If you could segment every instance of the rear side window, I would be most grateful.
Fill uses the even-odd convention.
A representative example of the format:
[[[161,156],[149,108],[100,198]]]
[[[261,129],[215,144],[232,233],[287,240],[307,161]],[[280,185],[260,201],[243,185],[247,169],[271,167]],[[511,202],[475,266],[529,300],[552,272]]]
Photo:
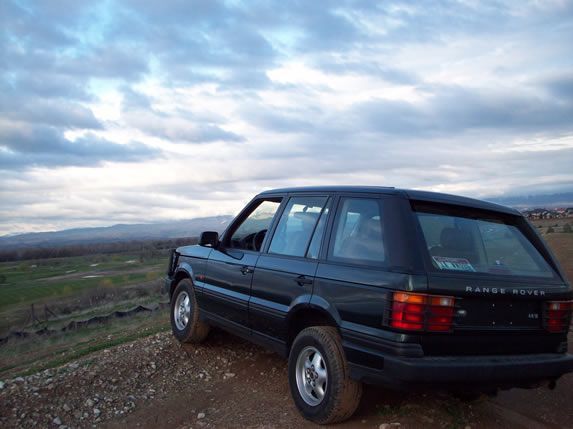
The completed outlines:
[[[328,259],[355,263],[382,265],[387,264],[387,252],[384,227],[384,214],[381,200],[373,198],[342,198],[339,207],[339,213],[335,225],[334,239]]]
[[[437,271],[473,272],[512,276],[527,276],[552,278],[554,273],[550,266],[524,233],[518,223],[501,217],[497,218],[494,214],[483,218],[418,211],[416,213],[423,233],[428,253],[433,266]]]
[[[327,197],[292,197],[289,201],[280,219],[270,245],[269,249],[269,253],[293,256],[304,256],[320,216],[327,201]]]

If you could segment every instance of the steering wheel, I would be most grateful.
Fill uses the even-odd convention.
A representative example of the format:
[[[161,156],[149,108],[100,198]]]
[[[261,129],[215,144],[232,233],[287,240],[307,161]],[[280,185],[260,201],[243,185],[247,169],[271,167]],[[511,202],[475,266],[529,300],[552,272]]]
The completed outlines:
[[[251,250],[252,245],[255,234],[253,233],[254,234],[249,234],[244,237],[240,240],[240,248],[248,250]]]
[[[252,243],[253,249],[253,250],[258,251],[260,251],[267,229],[263,229],[265,230],[258,231],[253,237]]]

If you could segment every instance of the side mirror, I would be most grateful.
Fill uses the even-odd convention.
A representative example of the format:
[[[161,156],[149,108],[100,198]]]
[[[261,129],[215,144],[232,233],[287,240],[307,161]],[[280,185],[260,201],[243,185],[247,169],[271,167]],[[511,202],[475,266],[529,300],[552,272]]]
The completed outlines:
[[[200,246],[216,248],[219,243],[219,236],[217,232],[213,231],[206,231],[201,233],[199,241]]]

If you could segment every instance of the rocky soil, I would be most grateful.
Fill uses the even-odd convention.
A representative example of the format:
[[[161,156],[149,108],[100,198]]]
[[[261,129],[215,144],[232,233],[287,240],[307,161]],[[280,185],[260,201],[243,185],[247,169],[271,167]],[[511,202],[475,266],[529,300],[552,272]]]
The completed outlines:
[[[74,362],[29,376],[0,381],[0,427],[39,427],[54,428],[115,427],[177,428],[202,427],[305,428],[314,426],[299,416],[290,398],[286,376],[286,362],[276,355],[220,331],[213,331],[206,343],[199,346],[181,345],[166,332],[94,353]],[[573,427],[572,385],[573,377],[567,376],[557,390],[511,391],[494,400],[482,399],[471,404],[462,403],[452,398],[433,394],[419,395],[390,392],[379,388],[367,387],[360,407],[353,419],[337,427],[391,428],[402,427]]]
[[[27,377],[20,377],[0,382],[0,427],[31,427],[37,425],[48,427],[89,427],[118,419],[155,400],[169,397],[168,393],[181,389],[205,388],[217,382],[226,380],[236,376],[231,371],[231,363],[239,358],[249,360],[253,355],[245,342],[236,349],[221,349],[214,353],[209,344],[192,350],[186,350],[172,338],[171,333],[161,333],[134,342],[107,349],[61,367],[47,370]],[[203,417],[198,410],[198,421]]]

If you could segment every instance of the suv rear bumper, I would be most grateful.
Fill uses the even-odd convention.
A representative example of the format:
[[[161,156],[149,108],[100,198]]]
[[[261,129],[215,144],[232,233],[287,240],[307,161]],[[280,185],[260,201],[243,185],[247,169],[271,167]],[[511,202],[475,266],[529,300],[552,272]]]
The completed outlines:
[[[450,385],[463,385],[467,388],[484,386],[493,387],[512,387],[532,385],[543,381],[554,380],[567,373],[573,371],[573,355],[562,353],[506,355],[418,357],[400,356],[401,343],[396,343],[398,354],[389,351],[387,341],[383,351],[366,347],[348,340],[343,333],[343,344],[349,363],[352,378],[374,384],[394,385],[395,387],[410,386],[429,387],[433,388]]]
[[[352,378],[375,384],[420,385],[438,384],[445,385],[452,384],[473,383],[477,385],[519,385],[557,379],[563,374],[573,371],[573,356],[569,354],[544,354],[540,355],[525,355],[465,357],[441,357],[407,358],[380,356],[384,361],[383,370],[350,363],[351,374]]]

